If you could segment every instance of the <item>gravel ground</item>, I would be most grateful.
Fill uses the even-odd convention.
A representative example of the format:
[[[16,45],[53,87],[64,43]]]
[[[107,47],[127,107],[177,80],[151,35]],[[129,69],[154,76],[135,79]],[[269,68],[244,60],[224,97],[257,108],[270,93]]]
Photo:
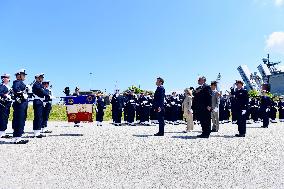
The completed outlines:
[[[92,124],[83,124],[78,128],[74,128],[72,124],[64,122],[51,122],[49,128],[54,132],[43,139],[29,138],[30,142],[25,145],[19,145],[9,144],[10,139],[1,139],[0,146],[1,157],[0,162],[0,188],[10,189],[23,188],[31,189],[48,188],[81,188],[187,188],[258,188],[272,188],[279,189],[284,188],[284,124],[275,124],[266,129],[260,128],[260,124],[248,125],[247,138],[237,138],[233,137],[237,130],[236,125],[227,124],[221,126],[220,133],[215,133],[208,139],[195,139],[201,130],[200,126],[196,126],[193,132],[186,134],[182,133],[185,125],[175,126],[167,125],[165,130],[167,134],[163,137],[157,137],[151,136],[159,129],[154,126],[132,127],[128,126],[116,127],[106,123],[101,127],[97,127]],[[27,122],[25,137],[31,136],[32,122]]]

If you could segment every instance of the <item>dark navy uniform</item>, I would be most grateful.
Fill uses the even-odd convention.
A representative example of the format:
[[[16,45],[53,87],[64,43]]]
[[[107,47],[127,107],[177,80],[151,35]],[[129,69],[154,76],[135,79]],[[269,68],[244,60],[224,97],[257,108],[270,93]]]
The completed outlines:
[[[172,106],[170,102],[170,96],[166,96],[164,103],[165,109],[165,118],[166,122],[171,123],[172,116],[171,115],[171,106]]]
[[[157,113],[157,117],[159,124],[159,133],[158,131],[157,135],[164,135],[164,129],[165,123],[164,119],[165,113],[164,103],[165,99],[165,90],[163,86],[158,86],[156,90],[154,95],[153,106],[154,109]],[[161,110],[160,112],[158,111],[159,109]]]
[[[151,105],[150,108],[150,118],[151,122],[156,123],[157,119],[156,113],[153,107],[153,96],[152,94],[149,98],[149,101]]]
[[[245,89],[241,88],[241,89],[232,90],[230,94],[234,95],[234,100],[235,106],[234,110],[236,114],[237,121],[239,134],[238,136],[245,136],[246,132],[246,112],[248,109],[249,98],[248,93]]]
[[[43,130],[47,129],[48,122],[50,113],[52,109],[52,98],[51,100],[52,93],[50,89],[46,88],[43,90],[50,95],[46,96],[45,97],[43,103],[44,104],[43,111],[43,117],[42,128]],[[50,133],[50,131],[42,131],[46,133]]]
[[[102,126],[101,123],[103,122],[104,112],[105,108],[106,110],[106,104],[104,98],[101,96],[99,96],[97,97],[96,108],[97,106],[96,111],[96,120],[98,123],[98,125]]]
[[[271,107],[272,102],[270,98],[271,97],[266,96],[262,96],[261,98],[260,105],[260,113],[262,117],[263,121],[263,127],[266,128],[269,126],[269,115]]]
[[[150,98],[143,95],[142,94],[138,100],[138,102],[140,109],[140,120],[142,124],[149,124],[148,121],[149,123],[150,115],[150,110],[151,104],[149,99]]]
[[[127,100],[125,104],[125,108],[127,108],[127,120],[128,124],[134,125],[132,124],[134,124],[136,109],[137,99],[135,95],[131,94],[130,94],[128,95],[127,96]]]
[[[177,124],[177,122],[179,114],[178,110],[179,100],[177,96],[171,96],[170,98],[170,102],[171,106],[170,111],[171,118],[170,120],[173,124]]]
[[[10,100],[12,99],[7,98],[5,95],[9,93],[10,90],[8,88],[5,84],[1,84],[0,87],[0,132],[4,132],[2,133],[5,134],[6,128],[7,130],[8,121],[10,113],[10,109],[12,101]],[[6,137],[4,135],[2,137]]]
[[[118,94],[119,95],[114,95],[112,98],[111,102],[112,106],[112,110],[113,120],[116,125],[121,125],[122,109],[123,111],[124,103],[123,96],[122,96]]]
[[[230,106],[232,117],[232,122],[235,123],[237,122],[238,114],[237,106],[236,102],[237,103],[235,99],[236,98],[231,97],[230,100]],[[231,89],[231,91],[234,91],[234,89]],[[232,92],[231,94],[233,95]]]
[[[277,103],[276,102],[272,100],[271,104],[270,115],[271,121],[272,123],[276,123],[276,118],[277,110],[276,106],[277,108]]]
[[[12,127],[14,131],[13,133],[13,137],[18,138],[20,138],[24,132],[24,129],[26,117],[26,110],[28,105],[27,96],[25,95],[26,87],[26,86],[23,81],[19,80],[15,80],[12,87],[14,95],[15,101],[13,104],[13,111],[14,109],[13,116]]]
[[[207,138],[210,136],[211,130],[211,111],[207,109],[209,108],[208,107],[212,108],[212,91],[210,86],[206,84],[203,84],[202,86],[195,90],[197,91],[194,93],[198,95],[198,100],[194,103],[196,103],[195,107],[196,111],[194,111],[197,115],[198,113],[198,118],[200,122],[202,129],[202,134],[199,136],[197,137]]]
[[[124,117],[124,121],[126,125],[127,123],[127,119],[128,113],[126,105],[127,99],[127,97],[128,93],[124,93],[123,96],[123,104],[124,110],[123,108],[124,116],[123,114]]]
[[[185,96],[183,95],[179,95],[178,98],[179,99],[178,104],[178,121],[183,121],[184,119],[184,115],[183,117],[184,113],[182,109],[182,104],[185,98]]]
[[[253,98],[250,103],[250,109],[251,117],[255,123],[256,122],[257,122],[259,118],[259,101],[255,98]]]
[[[196,88],[196,90],[194,90],[193,95],[194,96],[192,104],[192,109],[194,113],[193,116],[193,120],[196,121],[200,121],[200,114],[196,112],[198,112],[198,104],[200,100],[201,95],[200,94],[200,93],[196,91],[200,91],[202,87],[200,86]]]
[[[278,104],[279,118],[280,121],[283,122],[284,122],[284,101],[280,101]]]
[[[43,122],[43,113],[44,105],[43,103],[44,99],[49,97],[49,93],[46,89],[45,91],[42,83],[36,81],[33,86],[32,89],[34,96],[33,106],[34,112],[33,129],[35,133],[36,136],[40,134],[42,128]]]
[[[219,121],[222,123],[224,123],[227,119],[228,103],[228,99],[224,96],[220,98],[219,111]]]

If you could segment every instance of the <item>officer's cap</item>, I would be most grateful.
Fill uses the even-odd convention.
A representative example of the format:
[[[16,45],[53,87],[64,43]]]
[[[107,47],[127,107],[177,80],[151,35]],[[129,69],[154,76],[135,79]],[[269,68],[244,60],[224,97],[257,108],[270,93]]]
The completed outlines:
[[[39,78],[40,77],[44,78],[44,73],[38,73],[40,74],[36,74],[35,77],[35,78]]]
[[[49,84],[50,82],[50,80],[46,80],[41,83],[43,84]]]
[[[243,85],[244,84],[243,81],[239,80],[236,80],[236,84],[242,84]]]
[[[21,74],[26,75],[27,75],[26,72],[26,70],[25,69],[22,69],[18,70],[15,74],[16,76]]]
[[[10,75],[8,74],[3,74],[2,76],[1,74],[1,79],[6,78],[10,78]]]
[[[217,81],[213,81],[212,80],[211,85],[217,85]]]

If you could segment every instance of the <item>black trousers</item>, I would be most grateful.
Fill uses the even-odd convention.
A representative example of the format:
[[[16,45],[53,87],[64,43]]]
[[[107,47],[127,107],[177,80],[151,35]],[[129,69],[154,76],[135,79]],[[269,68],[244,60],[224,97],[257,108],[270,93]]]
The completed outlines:
[[[96,113],[96,121],[102,122],[103,121],[104,113],[104,109],[98,109],[98,111]]]
[[[232,121],[237,121],[238,117],[238,112],[235,110],[233,108],[231,114],[232,112]]]
[[[24,129],[26,117],[26,112],[28,104],[27,101],[25,101],[20,103],[16,102],[13,103],[13,110],[14,108],[13,116],[12,127],[14,131],[13,133],[13,137],[21,137],[24,132]]]
[[[41,130],[43,122],[43,102],[40,100],[34,100],[33,103],[34,115],[33,126],[33,130]]]
[[[141,114],[140,121],[143,122],[149,121],[150,112],[150,108],[148,107],[142,107],[141,109],[141,113],[140,116]]]
[[[122,113],[122,109],[113,109],[112,114],[113,112],[113,119],[114,123],[121,123]]]
[[[236,113],[237,117],[237,121],[238,129],[240,135],[245,135],[246,133],[246,116],[247,118],[246,114],[242,115],[242,111],[241,110],[237,112]]]
[[[171,106],[170,113],[170,118],[171,116],[170,121],[175,122],[178,120],[178,110],[177,106],[173,106],[172,108]]]
[[[159,124],[159,132],[158,133],[160,134],[164,134],[165,120],[164,121],[165,117],[165,110],[163,107],[162,110],[159,112],[157,112],[157,116]]]
[[[253,107],[252,109],[251,107],[251,116],[254,121],[258,121],[259,116],[258,113],[258,108]]]
[[[261,113],[263,121],[263,125],[264,127],[268,127],[269,125],[269,112],[266,112],[266,110],[261,110]]]
[[[284,109],[279,109],[279,119],[284,119]]]
[[[133,123],[135,119],[135,108],[131,107],[129,107],[127,113],[127,122],[129,123]]]
[[[49,117],[52,107],[51,103],[47,103],[43,109],[43,119],[42,128],[43,128],[47,127],[47,123],[49,119]]]
[[[202,135],[207,136],[209,136],[211,132],[211,112],[206,109],[204,110],[202,110],[198,112],[200,116],[200,122],[202,129]]]
[[[270,117],[273,121],[274,120],[276,119],[277,109],[275,108],[271,108],[270,113]]]
[[[10,111],[11,103],[9,102],[6,103],[5,101],[3,104],[0,104],[0,131],[6,131],[8,123],[9,115],[10,115]]]

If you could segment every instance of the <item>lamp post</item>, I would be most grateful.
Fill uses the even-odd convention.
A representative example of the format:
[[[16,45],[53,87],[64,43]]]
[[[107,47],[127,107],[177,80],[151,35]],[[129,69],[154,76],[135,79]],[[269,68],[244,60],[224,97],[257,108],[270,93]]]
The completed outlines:
[[[91,71],[89,74],[90,78],[89,83],[90,92],[92,89],[92,77],[93,73]]]

